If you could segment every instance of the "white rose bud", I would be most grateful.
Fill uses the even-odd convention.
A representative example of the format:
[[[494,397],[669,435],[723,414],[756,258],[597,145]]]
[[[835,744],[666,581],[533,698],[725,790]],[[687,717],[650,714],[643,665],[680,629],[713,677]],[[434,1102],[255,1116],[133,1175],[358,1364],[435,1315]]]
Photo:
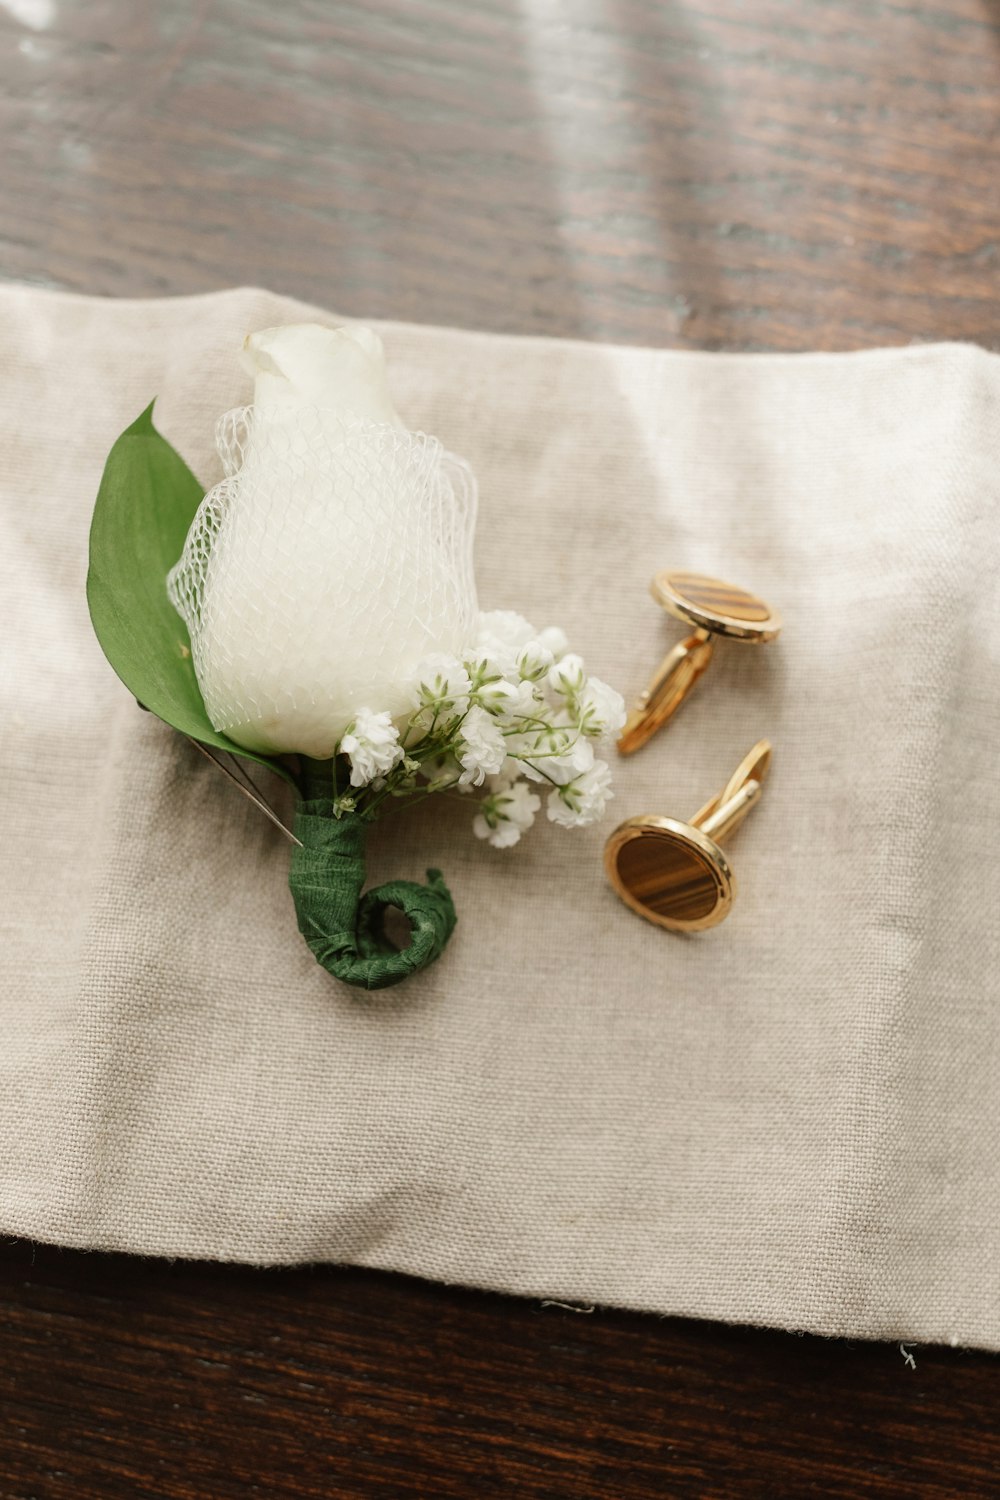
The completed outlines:
[[[255,376],[254,406],[222,418],[218,437],[227,477],[204,498],[180,559],[167,581],[170,597],[188,625],[196,674],[212,725],[250,750],[328,757],[360,709],[370,707],[396,718],[407,711],[415,669],[431,653],[461,656],[475,632],[477,610],[471,553],[475,513],[475,483],[465,464],[444,452],[437,440],[406,431],[390,401],[381,341],[371,329],[294,325],[256,332],[247,338],[244,357]]]

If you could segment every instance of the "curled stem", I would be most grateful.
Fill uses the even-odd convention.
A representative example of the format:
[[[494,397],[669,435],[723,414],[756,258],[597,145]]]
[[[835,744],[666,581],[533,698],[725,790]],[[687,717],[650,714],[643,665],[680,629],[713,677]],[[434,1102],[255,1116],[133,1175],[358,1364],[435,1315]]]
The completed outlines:
[[[457,920],[451,896],[439,870],[427,870],[427,885],[406,881],[390,881],[363,894],[365,875],[365,843],[370,820],[357,813],[334,817],[331,797],[303,798],[296,811],[294,831],[302,846],[293,849],[289,878],[300,930],[313,955],[324,969],[345,983],[370,990],[392,986],[437,960],[447,943]],[[384,920],[387,907],[402,910],[412,929],[411,943],[398,951],[385,935]]]

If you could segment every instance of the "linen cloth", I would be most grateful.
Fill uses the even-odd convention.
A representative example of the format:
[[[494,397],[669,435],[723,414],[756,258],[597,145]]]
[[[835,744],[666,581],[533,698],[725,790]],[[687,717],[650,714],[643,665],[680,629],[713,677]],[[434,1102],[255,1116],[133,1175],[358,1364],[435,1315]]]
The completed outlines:
[[[682,631],[647,596],[651,573],[667,565],[711,572],[756,590],[783,610],[785,633],[767,648],[720,643],[713,668],[669,729],[616,769],[617,796],[605,825],[572,834],[540,821],[514,852],[495,852],[470,834],[473,810],[440,798],[385,823],[372,844],[371,881],[443,868],[460,921],[443,960],[397,989],[372,996],[339,986],[316,965],[298,934],[286,881],[290,845],[190,745],[137,707],[102,658],[84,599],[89,518],[104,458],[117,434],[159,393],[156,422],[207,485],[220,474],[211,439],[216,416],[249,396],[235,356],[247,329],[327,315],[254,289],[163,301],[111,302],[8,286],[0,291],[2,719],[0,738],[0,1233],[76,1246],[262,1263],[341,1261],[517,1293],[855,1336],[893,1336],[1000,1348],[1000,921],[1000,716],[997,505],[1000,474],[1000,359],[968,346],[930,346],[842,355],[730,356],[625,349],[382,323],[396,403],[405,420],[469,459],[482,482],[477,558],[481,603],[563,626],[592,669],[631,696]],[[773,777],[730,849],[741,890],[726,925],[692,938],[669,935],[632,916],[603,881],[600,851],[614,822],[643,810],[690,817],[763,735],[775,742]]]

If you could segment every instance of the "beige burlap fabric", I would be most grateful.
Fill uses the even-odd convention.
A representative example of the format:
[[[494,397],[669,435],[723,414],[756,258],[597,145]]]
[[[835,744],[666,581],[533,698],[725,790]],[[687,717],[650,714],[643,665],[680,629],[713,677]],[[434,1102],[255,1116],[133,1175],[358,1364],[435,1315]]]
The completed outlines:
[[[90,631],[84,597],[88,522],[103,459],[116,434],[159,392],[158,422],[206,482],[215,478],[214,417],[248,395],[234,356],[245,330],[313,314],[257,290],[157,302],[105,302],[12,287],[0,292],[2,719],[0,723],[0,1232],[79,1246],[268,1263],[338,1260],[521,1293],[860,1336],[895,1336],[1000,1347],[1000,1014],[998,495],[1000,360],[971,348],[943,346],[838,356],[701,356],[384,325],[396,402],[410,425],[433,431],[473,463],[483,487],[477,561],[482,603],[562,624],[594,670],[631,694],[678,632],[646,595],[653,568],[671,563],[745,581],[783,609],[786,633],[766,650],[728,646],[674,726],[619,769],[613,819],[582,834],[540,824],[516,851],[498,854],[472,838],[465,809],[448,802],[405,814],[375,841],[373,879],[444,868],[461,920],[443,961],[400,988],[372,997],[340,987],[316,966],[295,930],[284,839],[182,740],[139,710],[108,668]],[[599,854],[614,820],[646,809],[689,817],[762,734],[775,741],[774,773],[761,805],[731,845],[741,891],[726,926],[695,939],[668,936],[630,915],[603,883]]]

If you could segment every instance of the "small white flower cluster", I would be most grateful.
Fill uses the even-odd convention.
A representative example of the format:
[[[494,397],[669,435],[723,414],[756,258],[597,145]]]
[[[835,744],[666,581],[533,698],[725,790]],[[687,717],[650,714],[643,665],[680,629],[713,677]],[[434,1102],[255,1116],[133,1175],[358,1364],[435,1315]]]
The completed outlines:
[[[546,812],[551,821],[572,829],[598,821],[612,795],[610,766],[595,755],[595,744],[618,733],[626,720],[622,697],[597,677],[588,677],[580,657],[568,652],[565,635],[554,627],[537,633],[523,617],[507,610],[481,614],[476,641],[462,660],[439,654],[425,659],[416,672],[411,695],[412,712],[402,725],[387,714],[360,709],[337,749],[349,764],[351,791],[336,797],[337,811],[373,810],[383,798],[448,790],[485,789],[472,825],[475,834],[498,848],[512,847],[533,822],[542,800],[532,786],[549,787]]]
[[[387,774],[403,759],[404,753],[396,727],[387,713],[377,713],[364,708],[358,711],[354,723],[342,737],[339,748],[351,764],[350,783],[355,788],[364,787]]]

